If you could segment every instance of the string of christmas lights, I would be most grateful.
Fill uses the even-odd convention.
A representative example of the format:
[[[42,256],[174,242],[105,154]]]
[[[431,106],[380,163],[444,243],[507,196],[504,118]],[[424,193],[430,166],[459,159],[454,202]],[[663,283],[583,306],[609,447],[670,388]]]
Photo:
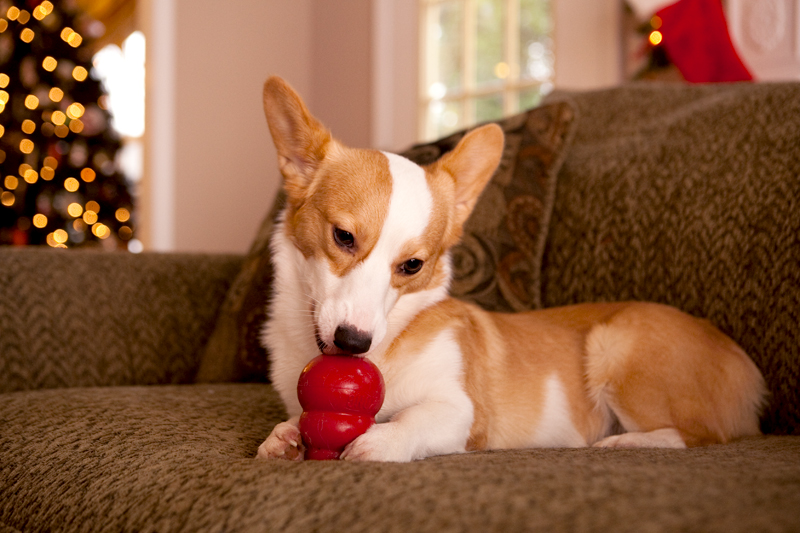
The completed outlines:
[[[88,45],[91,41],[92,21],[79,13],[67,2],[0,0],[0,244],[26,245],[33,244],[64,248],[102,245],[106,249],[125,249],[134,235],[133,201],[128,182],[118,169],[114,159],[122,144],[119,137],[109,126],[110,120],[101,83],[92,77],[92,52]]]

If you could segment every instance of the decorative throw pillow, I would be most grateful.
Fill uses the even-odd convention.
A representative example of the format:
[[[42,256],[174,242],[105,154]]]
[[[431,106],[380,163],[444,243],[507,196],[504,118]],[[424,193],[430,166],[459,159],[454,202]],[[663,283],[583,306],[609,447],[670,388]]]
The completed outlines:
[[[541,308],[540,281],[541,263],[555,191],[556,178],[571,138],[575,114],[571,105],[565,101],[542,106],[498,122],[505,132],[505,150],[499,167],[482,194],[465,228],[461,243],[453,249],[454,274],[450,292],[455,297],[473,302],[491,311],[515,312]],[[455,147],[467,131],[462,131],[434,142],[413,147],[402,155],[420,164],[430,164]]]
[[[260,341],[262,327],[267,317],[267,306],[273,274],[269,244],[275,222],[285,203],[286,197],[281,188],[269,213],[261,225],[240,272],[229,289],[218,316],[215,328],[205,348],[196,378],[196,382],[265,382],[269,381],[267,354]]]
[[[496,311],[521,311],[540,307],[540,267],[555,190],[556,176],[572,135],[575,114],[569,103],[561,102],[539,107],[499,122],[506,135],[506,145],[500,166],[479,200],[466,226],[462,242],[453,252],[454,266],[453,295]],[[201,361],[196,381],[268,381],[268,355],[259,342],[262,326],[267,317],[267,305],[273,272],[268,243],[273,230],[275,218],[284,205],[285,197],[282,192],[262,225],[240,273],[230,288]],[[467,131],[462,131],[435,142],[414,146],[402,155],[422,165],[431,163],[453,148]]]

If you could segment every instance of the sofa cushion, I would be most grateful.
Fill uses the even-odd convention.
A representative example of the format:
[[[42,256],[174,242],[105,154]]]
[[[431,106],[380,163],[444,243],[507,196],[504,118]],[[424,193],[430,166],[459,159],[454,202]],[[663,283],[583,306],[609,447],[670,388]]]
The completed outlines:
[[[242,264],[238,256],[173,254],[139,254],[86,251],[69,252],[49,249],[0,247],[0,392],[55,387],[178,383],[192,382],[219,307],[233,278]]]
[[[556,449],[491,452],[438,457],[408,464],[262,461],[253,459],[258,445],[285,413],[272,386],[261,384],[202,384],[194,385],[45,390],[0,394],[0,526],[21,531],[449,531],[679,531],[784,531],[800,529],[800,437],[759,437],[730,444],[683,450]]]
[[[579,118],[577,133],[561,172],[543,267],[543,298],[546,306],[592,301],[649,300],[673,305],[690,313],[710,320],[743,346],[764,374],[771,395],[762,425],[764,431],[800,434],[800,165],[800,83],[746,84],[722,85],[638,85],[585,93],[559,94],[575,104]]]
[[[506,134],[506,144],[501,164],[479,200],[466,226],[462,242],[454,251],[454,277],[451,293],[490,309],[501,311],[521,311],[540,307],[539,277],[540,267],[555,188],[555,181],[573,130],[574,111],[568,103],[558,103],[537,108],[499,122]],[[285,195],[280,194],[261,226],[240,273],[230,289],[203,357],[197,377],[197,382],[267,381],[268,361],[266,352],[259,342],[262,326],[267,317],[267,303],[272,275],[269,244],[275,220],[285,201]],[[420,165],[432,163],[456,145],[467,131],[462,131],[435,142],[413,147],[402,154]]]

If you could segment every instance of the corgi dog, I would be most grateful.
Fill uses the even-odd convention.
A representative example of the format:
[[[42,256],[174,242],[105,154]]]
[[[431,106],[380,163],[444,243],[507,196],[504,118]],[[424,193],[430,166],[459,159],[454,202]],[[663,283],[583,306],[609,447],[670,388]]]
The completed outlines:
[[[736,343],[705,320],[696,319],[672,307],[651,303],[592,303],[513,314],[493,313],[447,296],[452,271],[450,250],[459,240],[463,226],[500,161],[505,136],[494,123],[473,129],[452,150],[425,168],[395,154],[344,146],[312,115],[294,90],[280,78],[272,77],[264,85],[264,109],[278,157],[287,203],[277,222],[271,242],[274,266],[274,295],[262,339],[271,357],[271,380],[286,406],[289,420],[277,424],[258,450],[257,457],[302,460],[304,448],[298,425],[301,409],[295,388],[304,365],[319,354],[349,353],[375,362],[385,378],[386,398],[373,426],[346,447],[342,460],[407,462],[431,456],[481,450],[539,447],[684,447],[726,442],[739,437],[759,434],[759,416],[765,397],[765,383],[755,364]]]

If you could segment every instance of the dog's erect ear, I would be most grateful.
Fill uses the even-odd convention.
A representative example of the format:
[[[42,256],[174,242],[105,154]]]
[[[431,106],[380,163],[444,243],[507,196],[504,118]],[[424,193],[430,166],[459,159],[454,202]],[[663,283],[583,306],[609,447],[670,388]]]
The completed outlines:
[[[452,151],[445,154],[436,164],[440,168],[450,174],[455,179],[455,218],[454,222],[458,228],[465,223],[472,211],[482,191],[491,178],[499,164],[502,156],[504,144],[504,135],[502,130],[497,124],[489,124],[473,130],[466,134]]]
[[[290,199],[299,199],[309,184],[314,173],[325,156],[328,145],[332,140],[330,132],[310,114],[299,95],[280,77],[272,76],[265,82],[263,94],[264,110],[270,131],[277,151],[280,170],[284,177],[284,187]]]

